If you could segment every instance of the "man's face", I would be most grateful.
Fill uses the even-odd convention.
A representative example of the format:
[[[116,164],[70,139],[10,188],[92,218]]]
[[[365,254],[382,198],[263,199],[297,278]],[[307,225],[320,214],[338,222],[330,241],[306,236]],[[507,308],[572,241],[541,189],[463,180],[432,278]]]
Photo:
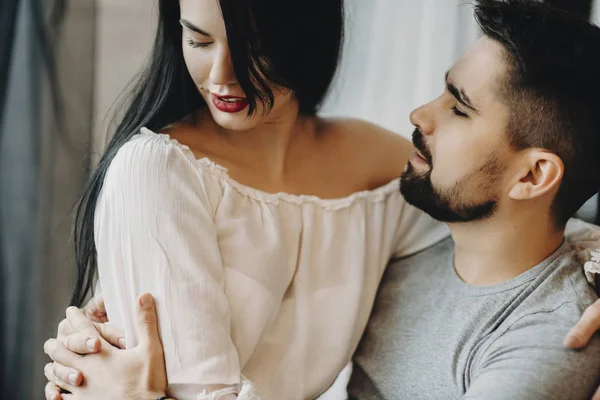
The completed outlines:
[[[510,149],[505,133],[508,119],[508,107],[502,102],[498,89],[505,74],[506,62],[503,58],[503,50],[500,44],[487,38],[482,38],[473,44],[447,74],[445,91],[441,96],[411,113],[411,121],[416,127],[412,140],[419,152],[412,155],[406,170],[402,177],[401,192],[409,203],[423,210],[436,219],[447,222],[465,222],[484,219],[493,214],[504,191],[504,175],[514,154]]]

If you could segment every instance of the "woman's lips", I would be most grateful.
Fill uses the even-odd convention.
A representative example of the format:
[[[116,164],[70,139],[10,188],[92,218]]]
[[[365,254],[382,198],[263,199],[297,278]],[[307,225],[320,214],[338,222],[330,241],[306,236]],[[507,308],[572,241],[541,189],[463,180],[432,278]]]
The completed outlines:
[[[249,106],[249,101],[245,98],[238,97],[232,96],[219,96],[211,93],[212,102],[215,107],[220,111],[228,113],[235,113],[239,112],[243,110]]]

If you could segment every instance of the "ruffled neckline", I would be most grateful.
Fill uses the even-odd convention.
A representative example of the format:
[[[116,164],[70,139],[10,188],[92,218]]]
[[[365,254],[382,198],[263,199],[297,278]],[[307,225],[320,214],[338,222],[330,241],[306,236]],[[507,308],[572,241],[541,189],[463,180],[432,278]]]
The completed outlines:
[[[348,196],[342,198],[326,199],[313,195],[297,195],[284,192],[270,193],[242,184],[230,177],[228,169],[214,162],[209,157],[197,158],[190,148],[167,134],[163,133],[157,133],[144,127],[140,129],[140,134],[158,137],[166,143],[174,146],[182,150],[185,155],[198,167],[216,177],[223,182],[242,195],[264,203],[279,204],[281,201],[298,205],[309,203],[315,204],[323,208],[330,210],[336,210],[346,208],[358,201],[363,200],[371,202],[380,202],[385,200],[390,194],[399,193],[400,178],[397,178],[382,186],[375,189],[356,192]]]

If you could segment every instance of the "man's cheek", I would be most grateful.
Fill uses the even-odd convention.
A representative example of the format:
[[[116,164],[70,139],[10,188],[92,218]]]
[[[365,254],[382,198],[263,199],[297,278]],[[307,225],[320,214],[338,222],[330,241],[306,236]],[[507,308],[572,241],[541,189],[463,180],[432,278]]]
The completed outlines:
[[[444,177],[442,171],[440,170],[442,169],[435,166],[431,172],[430,177],[432,185],[434,188],[438,188],[443,186]]]
[[[460,180],[462,172],[461,173],[462,167],[457,163],[452,164],[448,162],[449,161],[442,158],[437,163],[434,159],[433,166],[431,173],[431,180],[433,187],[438,189],[450,187],[454,183]]]

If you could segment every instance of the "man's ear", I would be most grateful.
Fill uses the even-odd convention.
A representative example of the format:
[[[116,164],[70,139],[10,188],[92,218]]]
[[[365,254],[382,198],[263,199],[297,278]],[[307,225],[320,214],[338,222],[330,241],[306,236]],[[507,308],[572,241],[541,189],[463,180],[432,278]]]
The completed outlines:
[[[554,192],[558,190],[564,173],[564,165],[560,157],[546,150],[540,149],[530,149],[524,156],[524,163],[523,168],[519,171],[514,184],[509,192],[509,197],[515,200],[524,200],[536,198],[543,196],[550,192]]]

